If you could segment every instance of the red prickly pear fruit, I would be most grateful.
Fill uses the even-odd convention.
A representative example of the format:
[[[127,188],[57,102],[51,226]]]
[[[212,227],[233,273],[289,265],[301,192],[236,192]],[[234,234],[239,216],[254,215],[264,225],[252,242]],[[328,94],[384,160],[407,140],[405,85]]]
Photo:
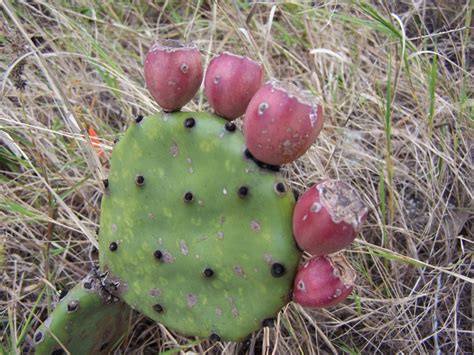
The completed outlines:
[[[277,81],[269,81],[258,90],[252,98],[245,113],[244,124],[244,131],[247,147],[256,159],[265,163],[273,165],[281,165],[295,160],[306,152],[313,143],[321,130],[323,125],[323,112],[315,97],[307,92],[294,88],[290,88]]]
[[[366,218],[368,211],[357,192],[347,184],[338,180],[325,180],[315,185],[305,192],[298,200],[295,207],[293,217],[293,233],[298,246],[312,255],[324,255],[336,252],[348,246],[355,238]]]
[[[341,302],[351,294],[356,276],[355,272],[350,266],[345,258],[341,253],[333,256],[320,256],[314,257],[309,260],[302,266],[298,270],[295,278],[293,290],[293,301],[305,307],[312,308],[324,308],[333,306]]]
[[[146,85],[150,93],[157,103],[166,111],[177,111],[192,99],[200,87],[203,77],[203,69],[201,57],[199,50],[195,44],[182,42],[177,40],[161,39],[153,44],[146,56],[144,66],[144,73]]]
[[[206,72],[204,83],[205,87],[205,93],[208,98],[209,102],[216,114],[229,120],[234,120],[244,113],[252,97],[262,84],[263,78],[263,69],[260,64],[246,57],[240,56],[227,52],[223,52],[211,60]]]

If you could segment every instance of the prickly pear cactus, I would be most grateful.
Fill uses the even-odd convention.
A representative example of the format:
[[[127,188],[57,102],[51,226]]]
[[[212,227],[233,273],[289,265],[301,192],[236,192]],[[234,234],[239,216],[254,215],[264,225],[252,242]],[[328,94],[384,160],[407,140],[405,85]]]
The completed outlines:
[[[243,137],[233,124],[212,114],[192,112],[160,113],[144,118],[139,117],[117,144],[111,159],[111,168],[102,204],[100,236],[100,260],[102,271],[107,270],[120,280],[120,296],[130,305],[156,321],[184,335],[234,341],[240,340],[275,316],[288,301],[300,256],[292,235],[292,216],[295,199],[281,176],[273,172],[259,168],[254,161],[246,157]]]
[[[94,274],[90,274],[71,290],[60,302],[52,313],[36,331],[34,335],[35,351],[36,355],[64,354],[66,350],[73,354],[108,354],[112,349],[114,345],[126,332],[129,309],[123,302],[119,301],[106,290],[107,286],[102,279]]]

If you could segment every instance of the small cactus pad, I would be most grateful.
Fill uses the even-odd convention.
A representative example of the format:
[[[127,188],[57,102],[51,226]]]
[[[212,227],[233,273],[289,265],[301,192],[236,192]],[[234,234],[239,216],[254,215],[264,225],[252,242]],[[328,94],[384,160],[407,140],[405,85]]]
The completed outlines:
[[[228,122],[212,114],[191,112],[157,113],[133,124],[113,150],[109,177],[102,204],[100,235],[100,258],[102,270],[108,270],[123,283],[122,298],[129,304],[149,317],[184,335],[232,341],[238,341],[262,326],[263,321],[274,316],[287,303],[300,256],[292,235],[293,195],[279,175],[259,168],[254,161],[246,157],[243,137],[240,131],[228,128]]]
[[[66,350],[72,354],[108,354],[119,339],[125,334],[127,327],[127,317],[130,307],[113,296],[106,289],[109,281],[101,279],[98,275],[91,273],[71,290],[67,294],[58,304],[56,308],[36,331],[34,335],[35,351],[36,355],[65,354]]]

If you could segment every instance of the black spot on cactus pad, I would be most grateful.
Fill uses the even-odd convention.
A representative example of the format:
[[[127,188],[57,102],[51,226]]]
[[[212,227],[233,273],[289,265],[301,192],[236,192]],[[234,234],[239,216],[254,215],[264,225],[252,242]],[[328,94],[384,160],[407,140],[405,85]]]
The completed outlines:
[[[75,312],[79,309],[80,305],[80,301],[78,300],[73,300],[68,303],[67,308],[68,312]]]
[[[263,169],[269,170],[270,171],[279,172],[281,168],[277,165],[273,165],[264,163],[256,159],[254,159],[254,160],[259,167]]]
[[[137,186],[142,186],[144,184],[145,180],[144,176],[140,175],[137,175],[135,178],[135,182]]]
[[[193,201],[194,196],[193,196],[192,192],[186,192],[183,197],[183,200],[188,203]]]
[[[259,167],[262,169],[271,171],[275,172],[279,172],[281,168],[280,167],[280,166],[275,165],[267,164],[255,158],[248,148],[244,151],[244,154],[246,158],[254,161],[257,165]]]
[[[154,311],[158,313],[160,313],[164,311],[163,306],[159,304],[155,304],[153,307]]]
[[[275,319],[273,318],[267,318],[262,321],[262,326],[265,327],[274,327],[275,323]]]
[[[119,296],[138,311],[178,333],[207,339],[214,332],[223,341],[240,341],[261,327],[261,321],[278,312],[286,303],[301,256],[292,237],[293,195],[287,192],[280,196],[275,192],[275,185],[284,180],[273,172],[259,168],[252,160],[242,158],[244,142],[242,133],[237,129],[231,134],[224,127],[227,121],[211,114],[195,112],[178,112],[169,114],[160,113],[144,119],[140,125],[131,125],[113,151],[109,176],[113,193],[103,195],[101,217],[100,248],[106,251],[112,241],[118,243],[120,253],[103,252],[99,255],[101,265],[127,289]],[[271,265],[277,261],[284,264],[286,272],[279,277],[271,277]],[[139,190],[131,182],[138,173],[145,176],[147,189]],[[166,310],[158,314],[154,308],[157,303]],[[184,196],[188,191],[193,196],[191,205],[184,202],[191,196]]]
[[[137,115],[135,119],[135,123],[139,123],[143,120],[144,116],[140,114],[138,115]]]
[[[191,128],[195,126],[196,122],[195,118],[191,117],[189,118],[187,118],[184,122],[184,126],[187,128]]]
[[[298,191],[294,190],[293,189],[293,193],[295,201],[298,201],[299,197],[299,195]]]
[[[248,187],[244,185],[245,186],[240,186],[238,190],[238,196],[241,198],[245,198],[249,193],[249,189]]]
[[[247,147],[244,152],[245,157],[249,159],[254,160],[254,156],[253,155]]]
[[[235,132],[237,127],[236,126],[233,122],[226,122],[225,127],[226,130],[230,132]]]
[[[164,256],[162,251],[160,250],[156,250],[153,255],[154,255],[154,258],[158,260],[162,260],[163,256]]]
[[[59,290],[59,298],[60,300],[64,298],[68,293],[68,289],[66,288],[62,288],[64,289]]]
[[[217,342],[221,340],[220,336],[219,335],[215,333],[211,333],[210,337],[209,338],[210,341],[213,342]]]
[[[118,248],[118,244],[114,241],[110,243],[109,246],[109,250],[113,252],[115,252]]]
[[[271,274],[275,277],[282,277],[285,273],[286,271],[285,266],[279,263],[273,263],[271,267]]]
[[[67,353],[61,348],[59,349],[55,349],[55,350],[51,352],[51,355],[62,355]]]
[[[210,278],[214,275],[214,271],[210,268],[206,268],[203,272],[203,275],[208,278]]]
[[[280,195],[284,194],[286,191],[286,187],[284,183],[280,182],[275,185],[275,191]]]
[[[42,341],[44,336],[43,332],[39,331],[38,330],[34,336],[34,340],[37,344],[38,343]]]

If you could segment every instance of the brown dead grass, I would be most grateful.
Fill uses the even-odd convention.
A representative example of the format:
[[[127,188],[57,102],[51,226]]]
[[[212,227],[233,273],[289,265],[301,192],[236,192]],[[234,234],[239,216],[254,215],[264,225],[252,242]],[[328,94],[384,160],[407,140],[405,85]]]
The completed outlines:
[[[145,52],[156,36],[196,40],[207,62],[216,52],[227,50],[247,55],[264,63],[268,77],[288,79],[320,95],[325,108],[326,126],[317,142],[302,159],[284,168],[295,190],[301,191],[322,178],[340,178],[358,188],[371,212],[366,225],[347,255],[358,272],[358,287],[344,304],[327,310],[309,310],[290,303],[279,316],[276,328],[257,331],[247,342],[210,344],[206,341],[182,350],[206,353],[318,354],[323,353],[472,353],[472,106],[472,35],[469,31],[472,1],[431,1],[376,3],[372,6],[328,2],[324,5],[257,3],[251,6],[240,2],[203,3],[166,1],[156,4],[141,2],[102,5],[87,1],[76,1],[74,6],[58,1],[22,1],[7,5],[17,18],[15,23],[3,8],[1,45],[2,80],[0,118],[1,217],[0,258],[0,339],[4,352],[29,351],[34,330],[47,316],[61,289],[71,287],[85,275],[97,258],[95,230],[99,220],[101,182],[107,171],[106,158],[100,162],[85,138],[83,128],[92,126],[102,139],[104,149],[109,155],[114,137],[123,132],[137,113],[148,114],[159,109],[146,92],[142,74],[142,63]],[[190,342],[134,313],[129,332],[116,353],[157,353]],[[209,109],[202,92],[185,109],[192,110]],[[35,308],[41,289],[46,291]]]

